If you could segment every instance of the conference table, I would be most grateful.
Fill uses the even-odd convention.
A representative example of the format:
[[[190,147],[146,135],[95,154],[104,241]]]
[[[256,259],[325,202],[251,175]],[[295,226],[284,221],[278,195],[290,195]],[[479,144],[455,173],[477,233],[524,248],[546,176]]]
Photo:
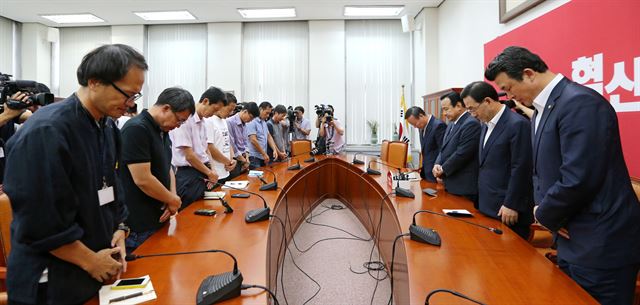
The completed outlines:
[[[352,164],[353,155],[315,156],[315,162],[304,163],[310,156],[306,154],[264,167],[264,179],[270,183],[277,176],[278,190],[260,191],[261,181],[257,178],[243,175],[233,180],[246,180],[250,182],[246,190],[262,195],[276,217],[261,222],[245,223],[245,212],[264,206],[262,200],[254,195],[247,199],[231,198],[239,190],[228,190],[225,199],[235,212],[226,214],[219,200],[199,200],[187,207],[178,214],[175,234],[169,237],[167,224],[138,248],[134,253],[139,255],[217,249],[222,249],[236,256],[244,284],[255,284],[269,287],[275,292],[276,276],[283,259],[280,253],[283,235],[281,219],[285,226],[286,246],[290,241],[292,235],[312,210],[324,200],[332,198],[339,200],[352,211],[371,235],[376,235],[377,246],[383,261],[390,267],[393,240],[399,234],[408,233],[414,212],[423,209],[440,212],[444,209],[468,209],[474,216],[464,220],[502,230],[501,235],[482,228],[441,216],[421,213],[416,218],[417,225],[434,229],[439,233],[443,243],[439,247],[414,241],[405,236],[397,242],[394,264],[394,304],[424,304],[427,293],[438,288],[454,290],[486,304],[598,304],[595,300],[551,262],[499,221],[482,215],[467,199],[446,193],[442,185],[423,181],[409,182],[415,198],[397,197],[392,193],[396,183],[391,181],[389,172],[396,173],[396,169],[372,161],[371,167],[381,170],[382,175],[370,175],[365,172],[369,162],[378,158],[359,155],[365,165]],[[208,276],[232,271],[233,260],[221,253],[203,253],[188,255],[140,258],[129,263],[125,278],[150,275],[157,297],[153,304],[194,304],[199,283]],[[219,303],[224,304],[267,304],[267,293],[258,289],[243,290],[241,296]],[[466,301],[445,293],[432,295],[430,304],[471,304]],[[204,208],[215,209],[218,215],[211,217],[196,216],[193,211]],[[421,190],[428,187],[439,191],[436,197],[427,196]],[[299,163],[303,167],[299,170],[287,170],[289,166]],[[97,296],[90,303],[97,304]]]

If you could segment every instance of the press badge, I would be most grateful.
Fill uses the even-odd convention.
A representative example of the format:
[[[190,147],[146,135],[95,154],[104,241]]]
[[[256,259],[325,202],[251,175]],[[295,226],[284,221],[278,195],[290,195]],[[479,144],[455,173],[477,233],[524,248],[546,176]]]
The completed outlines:
[[[114,187],[112,186],[108,186],[110,187],[105,187],[102,189],[98,191],[99,202],[100,206],[102,206],[109,203],[114,201],[115,197],[114,196]]]

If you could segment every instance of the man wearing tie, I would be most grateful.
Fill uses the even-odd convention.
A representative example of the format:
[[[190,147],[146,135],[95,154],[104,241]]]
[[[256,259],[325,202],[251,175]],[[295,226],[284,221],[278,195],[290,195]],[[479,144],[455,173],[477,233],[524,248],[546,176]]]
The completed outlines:
[[[463,101],[457,92],[452,92],[440,98],[443,112],[450,122],[445,132],[442,149],[435,162],[432,173],[437,178],[443,179],[446,191],[452,194],[464,196],[470,200],[477,206],[478,152],[478,147],[480,132],[480,123],[467,112]]]
[[[632,189],[622,150],[616,112],[602,95],[591,89],[571,81],[560,74],[553,73],[539,56],[522,47],[508,47],[489,64],[485,72],[485,77],[493,81],[512,98],[536,109],[532,122],[533,136],[533,157],[534,215],[541,224],[560,235],[557,239],[559,267],[602,304],[631,304],[634,296],[635,281],[640,267],[640,204]]]
[[[436,179],[433,174],[432,171],[436,158],[439,153],[442,146],[444,133],[446,129],[446,124],[440,120],[434,117],[430,114],[426,114],[420,107],[415,106],[408,109],[405,113],[405,119],[414,127],[419,129],[421,145],[422,161],[420,175],[422,178],[430,182],[436,182]]]
[[[492,85],[482,81],[478,81],[467,85],[460,94],[469,112],[483,123],[480,139],[479,148],[478,199],[479,210],[490,217],[499,219],[525,240],[528,238],[533,215],[531,131],[530,122],[522,116],[512,111],[498,101],[498,94]]]

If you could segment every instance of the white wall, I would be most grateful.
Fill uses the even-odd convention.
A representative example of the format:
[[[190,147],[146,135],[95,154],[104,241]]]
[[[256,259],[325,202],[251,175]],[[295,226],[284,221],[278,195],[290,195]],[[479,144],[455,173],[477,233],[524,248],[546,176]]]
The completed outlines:
[[[122,25],[120,26],[111,26],[111,43],[116,44],[123,44],[128,45],[132,47],[142,54],[146,51],[145,48],[145,25]]]
[[[241,76],[242,44],[242,23],[238,22],[232,23],[208,23],[208,30],[207,65],[207,84],[219,87],[226,91],[232,90],[239,101],[243,101],[241,89],[242,80]]]
[[[424,67],[416,67],[416,71],[423,69],[429,73],[437,72],[437,77],[426,77],[426,84],[420,84],[426,88],[425,92],[416,91],[416,97],[429,93],[451,87],[463,87],[470,82],[484,79],[484,44],[570,1],[568,0],[560,0],[546,1],[525,13],[505,24],[499,24],[498,2],[494,0],[446,0],[434,14],[433,9],[425,9],[416,17],[416,27],[422,27],[428,37],[437,37],[437,43],[429,43],[425,41],[425,58],[429,58],[430,54],[437,54],[437,65],[433,69],[427,62]],[[434,17],[438,20],[437,25],[430,22]],[[420,61],[416,60],[416,65]]]
[[[22,52],[21,58],[22,60],[21,79],[32,80],[42,83],[52,88],[51,77],[51,43],[47,40],[49,27],[36,23],[24,23],[22,26],[22,42],[21,46]]]
[[[336,116],[344,121],[346,108],[345,95],[346,86],[345,79],[345,25],[344,20],[329,20],[327,21],[309,21],[309,105],[302,105],[305,109],[305,116],[312,121],[312,131],[310,138],[314,141],[317,135],[317,130],[314,126],[316,115],[313,105],[330,104],[334,107]]]
[[[68,96],[77,90],[79,86],[76,74],[77,69],[81,62],[83,56],[92,50],[102,45],[111,43],[111,27],[106,26],[102,27],[60,28],[60,91],[59,96],[64,97]]]

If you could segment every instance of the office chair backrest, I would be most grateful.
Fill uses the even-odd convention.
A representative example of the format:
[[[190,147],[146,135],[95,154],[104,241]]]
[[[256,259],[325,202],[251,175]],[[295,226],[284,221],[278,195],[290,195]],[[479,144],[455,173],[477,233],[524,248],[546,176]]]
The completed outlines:
[[[310,140],[305,139],[302,139],[298,140],[293,140],[289,143],[291,143],[291,157],[295,156],[305,154],[310,152],[312,148],[312,145]]]
[[[387,140],[383,140],[381,145],[380,158],[382,161],[387,162],[388,160],[388,153],[389,141]]]
[[[0,266],[6,266],[7,259],[11,248],[10,237],[10,226],[12,219],[12,211],[9,198],[5,193],[0,196],[0,247],[1,245],[0,251],[2,252],[0,256]]]
[[[393,166],[400,168],[405,168],[407,159],[408,145],[406,142],[400,141],[392,141],[394,142],[389,142],[388,147],[388,158],[387,163]]]

